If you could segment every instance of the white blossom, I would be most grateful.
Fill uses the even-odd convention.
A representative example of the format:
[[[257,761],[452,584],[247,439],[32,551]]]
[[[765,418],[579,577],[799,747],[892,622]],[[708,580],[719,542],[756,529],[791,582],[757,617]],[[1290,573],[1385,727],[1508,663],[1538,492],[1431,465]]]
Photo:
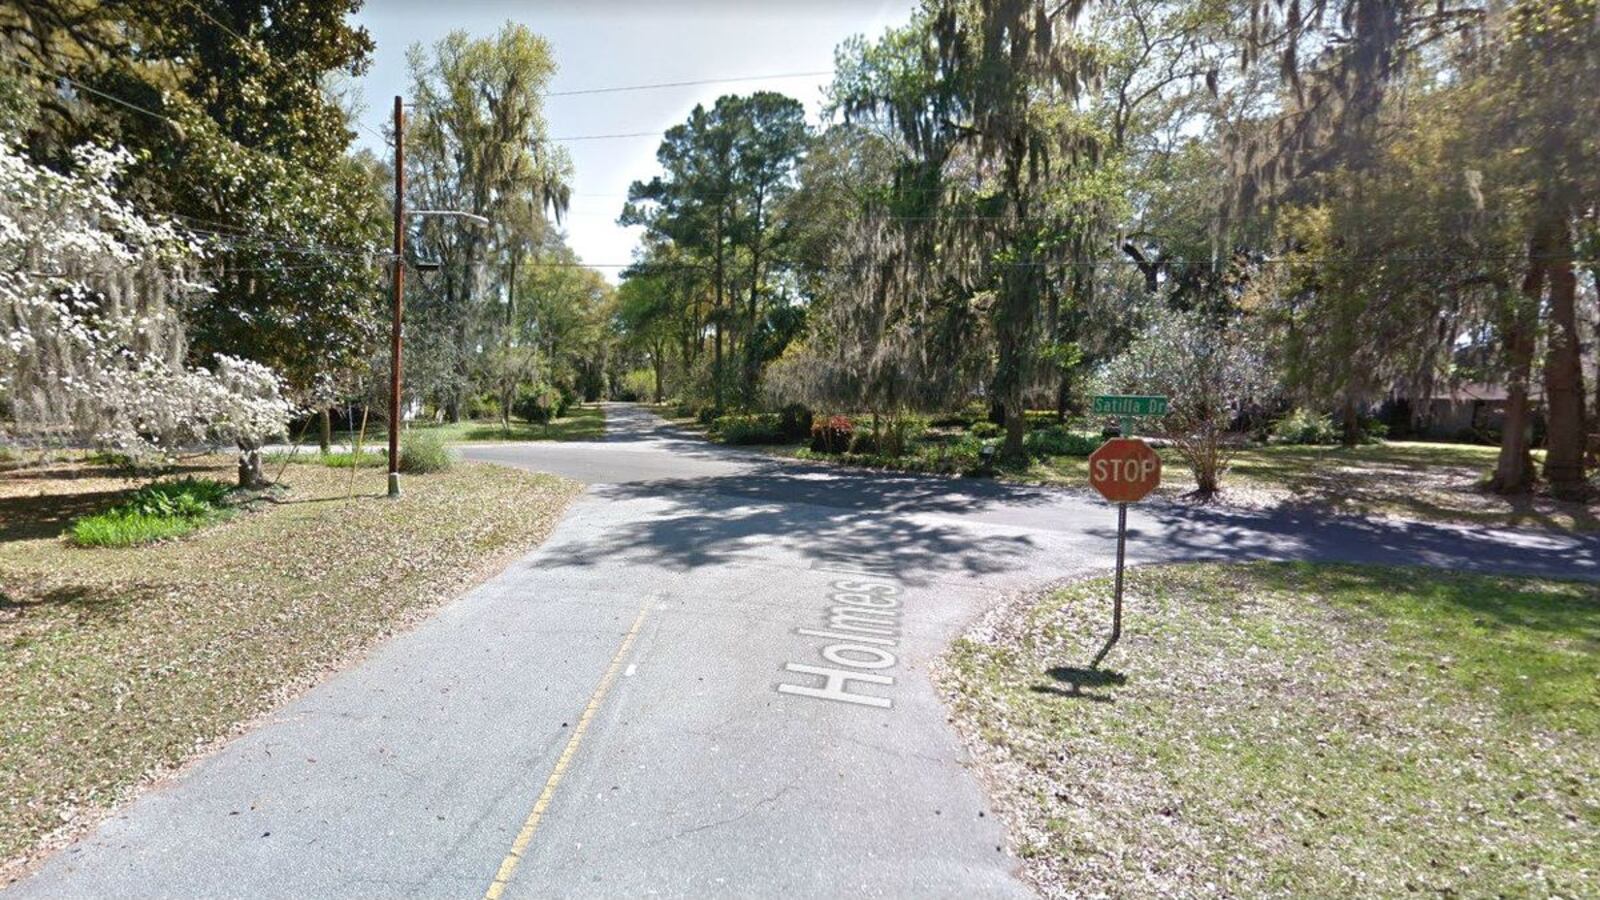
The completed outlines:
[[[218,357],[214,371],[185,366],[184,307],[209,289],[196,277],[203,246],[169,220],[145,214],[116,197],[116,181],[133,159],[127,152],[86,146],[75,149],[73,170],[66,175],[29,162],[13,145],[0,141],[0,414],[15,434],[86,442],[135,454],[158,453],[208,440],[237,442],[241,448],[254,447],[284,431],[292,411],[275,372],[242,358]]]

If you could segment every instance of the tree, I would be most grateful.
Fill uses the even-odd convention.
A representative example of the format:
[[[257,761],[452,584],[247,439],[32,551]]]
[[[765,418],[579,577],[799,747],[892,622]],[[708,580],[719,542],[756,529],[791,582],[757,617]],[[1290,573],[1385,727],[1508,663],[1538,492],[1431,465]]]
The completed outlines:
[[[1169,396],[1169,414],[1161,420],[1161,430],[1187,462],[1196,481],[1198,498],[1210,499],[1222,488],[1222,479],[1240,442],[1229,439],[1231,423],[1249,401],[1257,397],[1265,382],[1265,361],[1244,320],[1232,316],[1220,318],[1200,312],[1180,312],[1157,308],[1140,337],[1106,367],[1102,377],[1107,389],[1119,393],[1155,393]]]
[[[570,199],[571,163],[566,153],[549,139],[542,98],[556,69],[548,42],[522,25],[508,22],[493,39],[472,39],[463,31],[452,32],[427,51],[414,45],[408,54],[415,111],[408,132],[408,188],[413,208],[452,209],[487,217],[495,224],[492,231],[446,219],[423,219],[417,233],[419,251],[435,255],[443,267],[437,276],[421,284],[410,299],[417,324],[432,333],[430,341],[418,346],[422,389],[453,420],[458,419],[473,381],[472,359],[480,343],[500,347],[504,355],[514,355],[510,336],[521,302],[522,267],[546,240],[545,211],[563,214]],[[504,397],[509,391],[503,378],[495,387]],[[496,296],[503,308],[492,307],[487,298]]]
[[[187,230],[205,238],[213,290],[189,312],[191,360],[204,361],[218,353],[243,355],[274,365],[300,395],[310,395],[334,372],[362,365],[376,336],[377,266],[382,224],[381,198],[345,152],[353,135],[343,109],[323,88],[328,75],[361,73],[372,47],[370,36],[349,21],[357,0],[307,5],[289,0],[232,1],[164,0],[136,4],[43,1],[0,11],[6,52],[21,61],[40,111],[25,141],[35,159],[61,167],[67,149],[86,141],[116,140],[134,152],[129,185],[144,207],[175,215]],[[57,92],[56,73],[91,88],[67,95]]]
[[[790,234],[788,220],[778,214],[793,188],[793,173],[808,140],[801,103],[777,93],[759,92],[748,97],[724,95],[709,109],[698,105],[684,123],[667,130],[656,156],[663,172],[647,182],[633,183],[620,222],[645,226],[652,241],[677,248],[678,264],[701,267],[712,291],[711,307],[705,318],[712,330],[711,392],[713,407],[723,408],[730,387],[737,388],[740,401],[748,406],[756,397],[761,365],[772,350],[773,342],[760,340],[765,294],[770,298],[770,275]],[[724,364],[725,344],[729,353],[742,346],[742,378],[736,385]],[[745,299],[742,317],[736,307],[742,277]],[[749,263],[740,273],[740,259]]]
[[[726,378],[723,364],[725,336],[729,323],[728,307],[730,243],[737,216],[735,142],[738,138],[738,125],[733,119],[734,98],[724,96],[709,110],[698,104],[685,123],[667,129],[656,156],[664,172],[647,182],[636,182],[629,187],[628,200],[619,220],[624,225],[643,225],[659,239],[676,244],[698,260],[708,262],[713,298],[707,319],[713,331],[712,396],[715,409],[723,409]]]
[[[1534,482],[1528,442],[1529,401],[1541,309],[1546,313],[1544,376],[1549,425],[1546,475],[1557,495],[1576,497],[1586,493],[1584,399],[1575,306],[1574,222],[1585,214],[1597,192],[1591,149],[1598,138],[1592,99],[1600,85],[1600,67],[1592,50],[1600,34],[1594,0],[1514,3],[1502,12],[1476,3],[1386,2],[1382,0],[1322,0],[1304,8],[1296,3],[1277,11],[1263,4],[1242,52],[1247,65],[1267,46],[1277,47],[1286,90],[1279,111],[1230,138],[1230,156],[1238,184],[1233,210],[1338,199],[1337,191],[1396,161],[1384,153],[1394,140],[1384,129],[1415,130],[1402,114],[1418,92],[1438,113],[1432,122],[1447,133],[1448,183],[1475,205],[1466,232],[1429,226],[1411,237],[1458,240],[1481,255],[1454,268],[1447,283],[1491,293],[1509,397],[1493,488],[1501,492],[1525,491]],[[1519,222],[1521,273],[1509,273],[1491,261],[1504,250],[1504,227]],[[1408,272],[1412,284],[1427,284],[1429,273]],[[1427,77],[1435,67],[1443,74],[1432,82]]]
[[[754,399],[762,357],[763,343],[757,339],[764,279],[763,263],[770,265],[774,256],[781,252],[789,231],[787,221],[773,215],[792,192],[794,171],[807,139],[803,107],[797,100],[772,92],[758,92],[736,101],[734,116],[742,133],[735,146],[738,164],[735,190],[740,194],[744,213],[735,236],[750,258],[745,333],[744,397],[747,404]]]
[[[1020,456],[1025,428],[1026,393],[1041,357],[1047,267],[1086,242],[1074,240],[1073,222],[1054,216],[1045,197],[1066,168],[1098,160],[1101,140],[1065,109],[1079,96],[1095,71],[1092,57],[1068,37],[1069,26],[1083,8],[1081,3],[1048,4],[1042,0],[942,0],[925,4],[907,28],[885,37],[876,47],[846,45],[835,92],[848,117],[880,117],[896,127],[920,164],[908,168],[909,179],[924,191],[923,205],[935,206],[945,166],[965,151],[979,181],[972,218],[928,216],[943,233],[935,246],[957,241],[981,252],[984,264],[971,288],[993,288],[992,326],[997,356],[991,391],[1005,413],[1005,454]]]
[[[224,355],[215,356],[215,371],[186,367],[182,309],[206,291],[198,279],[199,250],[172,221],[146,216],[116,196],[116,181],[133,160],[129,152],[79,148],[73,173],[61,174],[28,162],[9,143],[0,148],[0,262],[7,274],[0,283],[0,407],[16,428],[41,437],[67,437],[137,455],[166,454],[201,440],[232,440],[240,448],[240,486],[255,487],[263,483],[259,450],[265,440],[284,431],[291,410],[275,372],[259,364]]]
[[[659,403],[664,399],[665,368],[672,343],[674,319],[678,312],[670,283],[665,276],[646,276],[629,277],[617,290],[618,314],[618,328],[627,343],[645,353],[653,373],[654,385],[652,394],[654,402]]]

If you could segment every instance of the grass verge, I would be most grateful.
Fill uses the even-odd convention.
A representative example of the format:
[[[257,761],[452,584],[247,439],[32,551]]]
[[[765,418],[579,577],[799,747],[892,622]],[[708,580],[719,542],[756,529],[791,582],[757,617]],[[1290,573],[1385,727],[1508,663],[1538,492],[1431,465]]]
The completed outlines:
[[[1108,628],[1110,582],[1102,578],[1003,604],[951,648],[938,677],[1009,821],[1029,876],[1048,896],[1396,896],[1420,891],[1448,895],[1576,896],[1592,892],[1600,869],[1600,592],[1595,584],[1465,575],[1407,568],[1252,564],[1153,567],[1131,571],[1124,638],[1101,671],[1084,671]]]
[[[80,466],[30,471],[27,478],[0,480],[0,875],[49,841],[89,826],[142,781],[176,765],[464,587],[508,557],[541,541],[578,487],[558,478],[461,463],[447,472],[408,478],[403,500],[388,501],[382,474],[291,464],[283,480],[288,489],[219,525],[174,542],[127,549],[79,549],[60,539],[61,523],[126,495],[127,482]],[[212,457],[189,474],[225,479],[232,474],[232,460]]]
[[[304,450],[294,453],[280,451],[265,455],[265,461],[268,466],[282,466],[289,463],[347,469],[354,468],[381,468],[387,466],[387,455],[385,451],[364,451],[359,454],[349,451],[331,451],[323,454],[314,449],[308,452]]]

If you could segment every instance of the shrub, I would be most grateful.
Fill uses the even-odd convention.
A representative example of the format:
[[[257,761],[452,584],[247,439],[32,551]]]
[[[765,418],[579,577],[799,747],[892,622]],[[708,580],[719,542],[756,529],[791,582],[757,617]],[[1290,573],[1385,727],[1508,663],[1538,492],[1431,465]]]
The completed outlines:
[[[648,401],[654,399],[655,385],[655,378],[653,370],[646,368],[631,369],[623,375],[619,386],[617,399],[635,401]]]
[[[1100,446],[1100,441],[1092,437],[1068,430],[1058,425],[1029,431],[1024,438],[1024,449],[1028,454],[1039,457],[1056,456],[1086,457]]]
[[[849,442],[848,453],[863,456],[876,456],[879,452],[879,440],[871,431],[863,430],[854,432]]]
[[[452,465],[453,459],[441,432],[429,429],[410,429],[405,432],[402,438],[400,451],[399,470],[406,473],[421,474],[445,471]]]
[[[695,413],[696,419],[700,424],[708,426],[712,425],[716,420],[722,416],[721,410],[714,406],[707,405],[702,407]]]
[[[989,408],[983,402],[974,401],[955,411],[942,414],[931,419],[929,425],[933,427],[970,429],[978,422],[987,420],[989,415]]]
[[[466,418],[474,420],[499,418],[501,413],[499,397],[493,392],[485,392],[468,397],[464,405],[464,413]]]
[[[810,431],[810,450],[815,453],[843,453],[849,450],[854,429],[854,424],[847,416],[835,415],[822,422],[814,422]]]
[[[737,414],[716,418],[711,425],[711,432],[724,442],[730,444],[764,444],[779,443],[784,440],[780,417],[775,414]]]
[[[1292,411],[1274,424],[1272,428],[1272,440],[1282,444],[1309,445],[1335,444],[1340,442],[1341,435],[1329,417],[1316,414],[1306,409],[1300,408]]]
[[[779,414],[779,427],[784,441],[797,441],[804,440],[810,435],[814,418],[812,411],[802,404],[794,403],[783,407]]]
[[[913,444],[927,432],[929,425],[927,418],[915,415],[902,415],[887,421],[880,439],[879,452],[897,456],[905,454],[912,448]]]
[[[70,530],[71,539],[78,545],[114,547],[129,546],[178,536],[194,530],[221,515],[229,487],[223,483],[208,479],[186,478],[178,481],[155,483],[141,488],[125,501],[101,513],[76,520]]]
[[[578,403],[578,395],[572,386],[567,384],[560,384],[556,386],[557,401],[553,408],[553,418],[558,418],[564,416],[566,412]]]
[[[970,429],[971,435],[981,439],[995,437],[999,435],[1002,430],[1000,426],[988,420],[974,422]]]
[[[550,385],[541,383],[536,385],[524,385],[519,387],[512,405],[512,414],[532,424],[547,424],[554,418],[559,417],[564,409],[562,397],[559,391]]]

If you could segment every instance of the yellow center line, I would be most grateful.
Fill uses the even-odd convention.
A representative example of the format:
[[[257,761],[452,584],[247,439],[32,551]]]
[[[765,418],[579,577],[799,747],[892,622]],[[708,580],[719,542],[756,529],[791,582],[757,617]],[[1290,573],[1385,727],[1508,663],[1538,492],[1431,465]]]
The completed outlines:
[[[531,841],[594,716],[605,698],[624,658],[638,634],[649,608],[648,600],[627,633],[590,699],[534,806],[513,843],[485,894],[485,900],[498,900],[508,885]]]

